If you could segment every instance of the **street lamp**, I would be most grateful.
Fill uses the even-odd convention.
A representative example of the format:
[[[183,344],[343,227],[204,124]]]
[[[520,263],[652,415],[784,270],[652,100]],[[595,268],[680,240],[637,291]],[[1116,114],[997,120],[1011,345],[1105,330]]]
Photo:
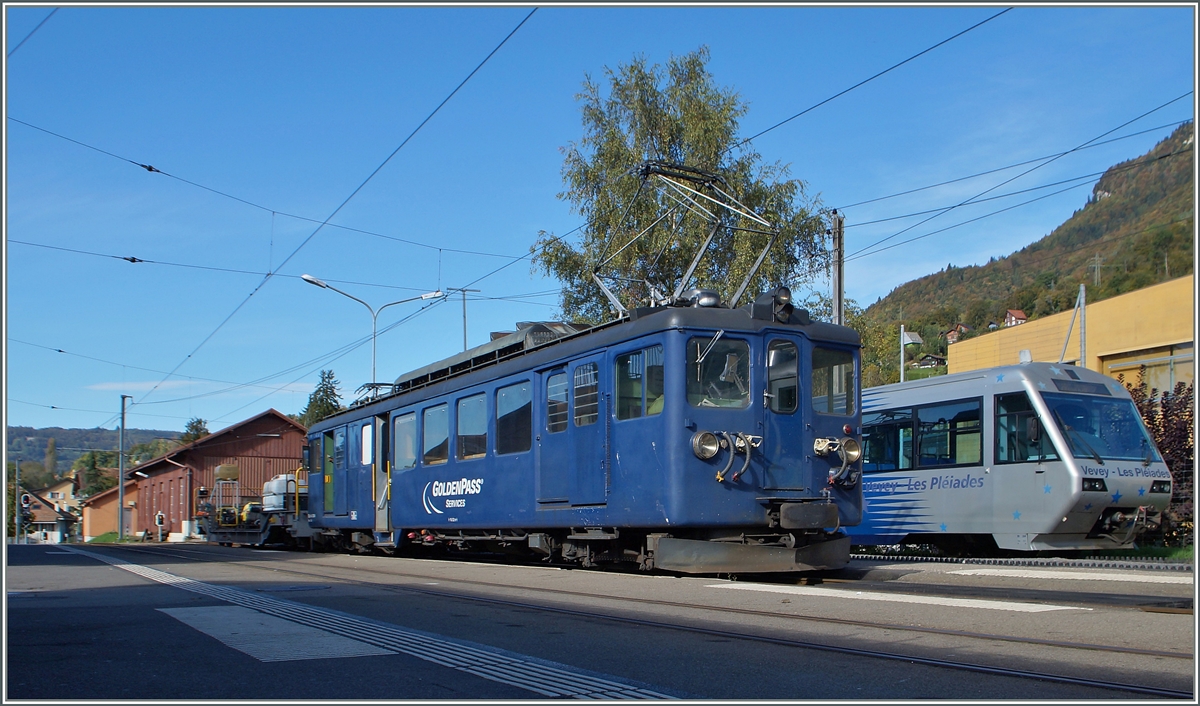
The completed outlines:
[[[376,309],[372,308],[368,303],[333,286],[309,274],[304,274],[300,277],[305,281],[316,286],[334,291],[362,304],[369,310],[372,316],[372,360],[371,383],[375,383],[376,361],[377,316],[383,309],[395,305],[420,300],[428,300],[444,296],[441,291],[437,290],[401,300],[388,303]]]

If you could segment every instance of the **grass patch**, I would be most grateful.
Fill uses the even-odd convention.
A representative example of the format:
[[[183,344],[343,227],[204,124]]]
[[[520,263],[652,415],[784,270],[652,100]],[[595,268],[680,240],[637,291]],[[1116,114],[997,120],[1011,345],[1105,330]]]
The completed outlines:
[[[110,531],[89,540],[89,543],[119,543],[123,540],[120,540],[116,531]],[[127,543],[133,541],[137,541],[134,537],[128,536],[123,541]]]

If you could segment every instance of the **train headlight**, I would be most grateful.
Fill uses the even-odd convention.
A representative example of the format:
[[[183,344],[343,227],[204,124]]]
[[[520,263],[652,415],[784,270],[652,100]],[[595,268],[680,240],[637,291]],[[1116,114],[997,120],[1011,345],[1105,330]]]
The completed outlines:
[[[1171,481],[1155,481],[1152,484],[1149,492],[1154,493],[1171,494]]]
[[[702,460],[708,460],[714,457],[718,452],[721,444],[713,433],[706,431],[701,431],[694,434],[692,438],[692,449],[695,455]]]
[[[840,440],[838,448],[838,452],[842,459],[844,464],[852,464],[858,461],[862,455],[862,449],[860,444],[853,438],[847,437]]]
[[[1103,479],[1095,478],[1084,478],[1082,481],[1082,490],[1086,492],[1096,491],[1097,492],[1107,492],[1106,484]]]

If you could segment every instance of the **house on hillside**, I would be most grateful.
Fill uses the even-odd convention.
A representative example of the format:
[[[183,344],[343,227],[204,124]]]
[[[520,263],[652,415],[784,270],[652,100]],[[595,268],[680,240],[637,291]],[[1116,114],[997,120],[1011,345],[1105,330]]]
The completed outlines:
[[[961,336],[972,330],[971,328],[961,323],[957,323],[948,330],[941,333],[941,336],[949,343],[955,343],[959,340]]]
[[[1023,310],[1008,309],[1006,312],[1003,325],[1006,327],[1016,326],[1025,323],[1027,320],[1027,316]]]
[[[242,495],[259,493],[264,483],[276,475],[300,471],[307,431],[305,427],[273,408],[258,415],[191,442],[128,470],[125,477],[136,484],[137,490],[134,520],[136,528],[153,528],[155,515],[160,511],[164,514],[169,540],[180,541],[197,536],[199,524],[196,517],[198,490],[214,488],[216,466],[228,464],[238,466]]]
[[[945,357],[932,354],[925,354],[913,364],[915,368],[933,368],[947,365]]]

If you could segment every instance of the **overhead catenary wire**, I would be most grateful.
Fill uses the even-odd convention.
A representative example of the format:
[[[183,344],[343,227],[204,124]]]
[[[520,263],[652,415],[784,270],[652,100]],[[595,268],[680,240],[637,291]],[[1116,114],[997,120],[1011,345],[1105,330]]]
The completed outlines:
[[[474,250],[450,248],[348,226],[325,222],[320,219],[286,212],[256,203],[243,198],[178,176],[109,151],[10,116],[6,119],[30,128],[134,165],[147,170],[249,206],[272,215],[272,227],[274,227],[274,215],[312,223],[322,224],[326,227],[348,231],[428,249],[468,255],[498,258],[507,258],[513,255],[508,254]]]
[[[40,29],[60,8],[56,7],[44,18],[14,47],[7,53],[6,58],[11,58],[14,53]]]
[[[888,73],[900,67],[1001,16],[1014,9],[1009,7],[994,15],[933,45],[882,71],[791,116],[727,148],[723,152],[728,152],[756,139],[799,117]]]
[[[877,197],[849,204],[837,206],[836,210],[843,211],[850,208],[890,199],[979,177],[1038,162],[1067,154],[1067,151],[1043,156],[965,176],[952,179],[934,184],[910,189],[885,196]],[[1112,139],[1093,143],[1075,151],[1094,148],[1171,127],[1176,128],[1193,121],[1188,119],[1150,128]]]
[[[864,253],[871,254],[867,251],[912,229],[955,209],[973,202],[977,199],[1004,185],[1024,176],[1109,135],[1114,132],[1170,105],[1194,93],[1190,90],[1183,94],[1164,103],[1096,137],[1089,140],[1074,148],[1040,163],[973,196],[948,209],[939,212],[922,221],[907,227],[898,232],[877,241],[848,255],[846,259],[851,259]]]
[[[280,270],[310,242],[332,218],[336,216],[400,151],[461,89],[508,41],[529,19],[537,11],[535,6],[500,42],[429,114],[349,195],[331,212],[329,216],[278,265],[276,271]],[[268,273],[258,285],[187,355],[171,371],[172,375],[189,360],[231,320],[272,277],[274,273]],[[162,382],[143,395],[142,400],[154,393]]]

